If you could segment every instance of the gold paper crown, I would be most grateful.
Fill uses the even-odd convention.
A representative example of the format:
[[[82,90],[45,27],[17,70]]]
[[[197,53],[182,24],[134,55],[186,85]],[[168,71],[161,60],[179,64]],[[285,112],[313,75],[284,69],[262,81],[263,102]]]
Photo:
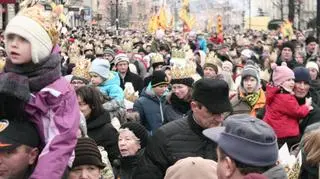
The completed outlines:
[[[176,58],[183,59],[185,58],[185,51],[181,50],[174,49],[173,51],[172,49],[172,58]]]
[[[185,64],[184,65],[178,64],[173,65],[173,67],[171,69],[171,75],[172,79],[177,79],[192,78],[196,73],[196,64],[194,62],[187,60],[185,60]]]
[[[90,76],[89,71],[91,65],[91,61],[89,59],[85,59],[82,55],[82,57],[79,58],[81,59],[78,59],[75,65],[77,65],[73,68],[72,75],[73,75],[77,77],[83,78],[89,81],[90,80]]]
[[[59,14],[55,14],[54,12],[46,13],[43,6],[39,4],[34,5],[33,3],[34,6],[22,9],[19,13],[18,15],[26,16],[27,17],[32,19],[42,26],[45,29],[49,36],[51,40],[54,45],[58,42],[59,38],[59,33],[56,27],[57,22],[58,24],[59,18]]]
[[[93,45],[89,43],[87,43],[84,48],[84,51],[89,50],[93,50]]]
[[[102,48],[100,47],[96,47],[95,50],[95,54],[98,55],[103,55],[104,53]]]
[[[132,42],[128,41],[129,42],[124,42],[122,46],[122,50],[127,53],[131,52],[133,47],[133,46]]]
[[[5,64],[5,59],[0,59],[0,72],[2,72],[4,68]]]
[[[163,55],[159,53],[156,53],[152,55],[151,58],[151,64],[159,63],[164,62],[164,60]]]
[[[205,63],[213,64],[216,65],[221,66],[222,62],[221,61],[216,55],[214,52],[210,52],[212,53],[209,53],[205,61]]]

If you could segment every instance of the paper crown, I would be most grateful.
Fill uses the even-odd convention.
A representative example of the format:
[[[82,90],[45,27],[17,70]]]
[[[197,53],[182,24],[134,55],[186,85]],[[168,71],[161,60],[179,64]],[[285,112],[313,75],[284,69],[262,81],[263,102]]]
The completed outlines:
[[[122,46],[121,46],[123,51],[127,53],[132,52],[133,46],[132,42],[128,41],[129,42],[124,42]]]
[[[196,65],[193,61],[187,60],[185,60],[184,63],[178,63],[174,64],[171,68],[171,75],[172,79],[179,79],[192,78],[196,73]]]
[[[98,55],[103,55],[104,54],[103,50],[104,49],[98,46],[96,47],[95,48],[95,54]]]
[[[4,68],[5,64],[5,59],[0,59],[0,72],[2,72]]]
[[[159,53],[156,53],[152,55],[151,58],[151,64],[159,63],[164,62],[164,60],[163,55]]]
[[[174,49],[173,51],[172,49],[172,58],[183,59],[185,58],[185,51],[183,50]]]
[[[91,50],[93,51],[93,45],[89,43],[87,43],[84,48],[84,51]]]
[[[89,81],[90,80],[90,76],[89,71],[91,65],[91,61],[89,59],[85,59],[83,55],[82,57],[78,57],[80,58],[76,61],[75,65],[77,65],[73,68],[72,75],[85,79]]]
[[[35,4],[38,2],[32,1],[27,1],[27,0],[21,3],[23,5],[20,5],[21,9],[18,14],[19,15],[25,16],[35,21],[43,27],[48,34],[53,44],[57,44],[57,43],[59,39],[59,33],[57,28],[56,27],[59,21],[59,19],[61,12],[59,12],[54,9],[50,12],[45,12],[44,7],[44,6],[40,4]]]
[[[207,57],[205,61],[205,63],[213,64],[218,66],[222,66],[222,62],[221,61],[214,52],[210,52]]]

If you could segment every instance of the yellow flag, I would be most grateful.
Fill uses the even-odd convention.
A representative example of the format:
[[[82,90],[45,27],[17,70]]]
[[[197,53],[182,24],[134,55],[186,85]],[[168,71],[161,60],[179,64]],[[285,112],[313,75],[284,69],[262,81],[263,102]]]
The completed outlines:
[[[159,27],[165,30],[167,27],[167,18],[166,13],[164,7],[161,7],[159,11],[158,21],[159,25]]]
[[[285,20],[282,25],[281,28],[281,30],[283,37],[288,37],[289,39],[290,40],[291,40],[294,33],[293,31],[292,24],[289,20]]]

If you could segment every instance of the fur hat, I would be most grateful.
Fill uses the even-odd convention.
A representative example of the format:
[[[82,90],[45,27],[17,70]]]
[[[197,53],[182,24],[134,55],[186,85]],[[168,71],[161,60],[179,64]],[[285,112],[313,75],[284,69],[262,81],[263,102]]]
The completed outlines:
[[[281,66],[278,66],[274,63],[271,64],[271,67],[273,71],[272,78],[273,82],[275,86],[279,86],[284,82],[290,79],[295,79],[295,76],[293,71],[289,68],[288,68],[286,63],[284,62],[282,62]]]
[[[36,6],[32,6],[34,7],[27,8],[20,11],[17,16],[10,20],[10,21],[6,28],[4,35],[6,40],[5,41],[6,45],[8,45],[8,35],[12,34],[16,34],[22,37],[27,40],[31,44],[31,48],[32,62],[36,64],[40,62],[43,59],[51,54],[52,50],[56,43],[59,37],[59,35],[52,17],[49,17],[49,15],[46,15],[42,7]]]

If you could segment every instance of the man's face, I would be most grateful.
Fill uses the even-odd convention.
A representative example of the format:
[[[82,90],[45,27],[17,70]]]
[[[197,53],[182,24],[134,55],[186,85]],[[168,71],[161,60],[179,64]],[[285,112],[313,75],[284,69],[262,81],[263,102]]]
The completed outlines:
[[[106,54],[104,55],[105,59],[107,59],[110,63],[113,59],[113,56],[109,54]]]
[[[315,49],[316,51],[317,43],[316,42],[312,42],[308,44],[307,47],[307,52],[310,54],[314,53]]]
[[[122,61],[124,62],[121,62],[117,63],[116,67],[118,72],[121,73],[127,73],[129,65],[128,62]]]
[[[286,47],[284,48],[283,49],[281,55],[281,59],[285,61],[290,61],[292,58],[293,53],[290,48]]]
[[[306,97],[307,93],[308,94],[310,87],[311,86],[307,83],[303,81],[299,82],[295,82],[295,83],[293,91],[294,92],[296,97],[298,98],[302,98]]]
[[[204,77],[207,78],[215,78],[217,75],[215,71],[212,67],[205,67],[204,70]]]
[[[195,119],[198,125],[199,125],[204,129],[220,126],[223,120],[222,114],[216,114],[212,113],[203,105],[195,101],[192,101],[191,104],[191,108],[195,117]]]
[[[100,174],[100,170],[97,166],[91,165],[81,165],[72,169],[69,174],[68,179],[98,179],[102,176]]]
[[[39,152],[37,148],[30,148],[24,145],[22,145],[10,151],[0,152],[0,179],[10,179],[23,178],[23,177],[26,173],[30,165],[36,164],[35,163]]]
[[[218,147],[217,150],[217,155],[218,159],[217,166],[217,173],[218,179],[231,179],[234,174],[236,170],[235,166],[232,161],[231,161],[229,157],[225,156],[222,156],[222,154]]]

